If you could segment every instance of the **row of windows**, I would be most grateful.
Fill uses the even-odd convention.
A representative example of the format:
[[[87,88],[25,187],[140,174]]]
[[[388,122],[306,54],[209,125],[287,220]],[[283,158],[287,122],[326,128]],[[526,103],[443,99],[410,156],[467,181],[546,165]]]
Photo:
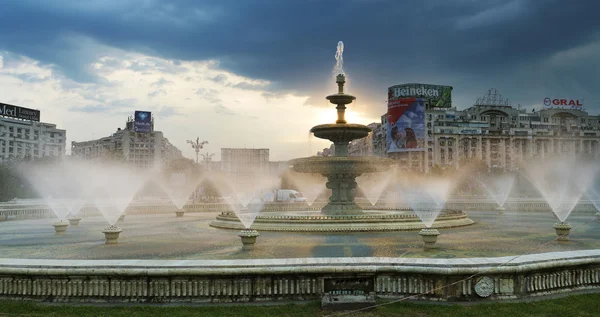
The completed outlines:
[[[25,133],[26,134],[30,134],[32,131],[34,135],[38,135],[40,131],[41,130],[35,129],[19,128],[11,127],[13,126],[9,126],[7,127],[9,132],[13,133],[16,131],[17,134]],[[62,137],[64,133],[60,132],[46,132],[51,138],[58,137]],[[6,126],[0,126],[0,130],[1,129]]]
[[[488,116],[484,115],[479,117],[481,121],[490,121],[495,118],[500,118],[500,122],[506,122],[508,117],[506,116]],[[600,120],[588,119],[584,118],[580,118],[580,123],[583,124],[587,123],[590,124],[600,124]],[[526,116],[519,116],[519,121],[539,121],[539,118],[536,118],[536,120],[531,120],[536,117]],[[552,123],[560,123],[562,120],[559,118],[552,118]],[[566,122],[568,123],[575,124],[577,120],[575,119],[567,119]],[[437,115],[437,120],[443,120],[446,118],[445,115]],[[548,117],[542,117],[542,121],[548,123],[550,118]],[[477,120],[477,115],[471,115],[469,120]],[[516,122],[518,117],[515,116],[511,116],[511,121]],[[433,119],[432,115],[428,115],[429,122]],[[457,117],[457,119],[464,119],[463,117]]]

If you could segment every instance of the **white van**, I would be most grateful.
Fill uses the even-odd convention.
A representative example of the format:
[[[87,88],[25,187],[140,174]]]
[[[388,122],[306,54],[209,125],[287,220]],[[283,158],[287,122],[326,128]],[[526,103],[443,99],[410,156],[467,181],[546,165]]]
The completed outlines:
[[[307,199],[299,192],[295,190],[287,189],[282,189],[280,190],[275,190],[274,192],[270,192],[264,195],[264,201],[273,202],[284,202],[288,203],[297,202],[303,202]]]

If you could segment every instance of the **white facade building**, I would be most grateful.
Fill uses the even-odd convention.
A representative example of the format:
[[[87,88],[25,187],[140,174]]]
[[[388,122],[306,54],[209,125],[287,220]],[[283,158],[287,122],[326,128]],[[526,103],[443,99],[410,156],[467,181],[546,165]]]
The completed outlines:
[[[600,159],[600,116],[592,116],[582,109],[566,108],[543,108],[529,113],[519,107],[512,107],[508,101],[501,98],[495,89],[491,89],[486,96],[478,99],[475,105],[464,110],[432,108],[425,110],[425,120],[427,140],[427,151],[411,152],[386,153],[385,148],[387,132],[387,114],[381,115],[381,124],[374,129],[371,136],[372,150],[367,152],[362,140],[354,141],[357,146],[350,146],[349,151],[350,155],[367,155],[384,156],[397,160],[399,167],[428,173],[433,167],[450,168],[458,168],[467,162],[482,161],[489,169],[516,170],[522,162],[537,158],[541,159],[555,155],[569,155]]]
[[[71,152],[72,156],[87,159],[97,159],[109,157],[122,158],[130,164],[139,168],[149,168],[160,166],[170,160],[183,157],[181,151],[171,144],[168,139],[164,137],[162,132],[153,130],[153,121],[151,132],[135,132],[133,126],[133,122],[130,118],[126,124],[125,130],[120,128],[110,136],[95,140],[80,142],[72,142]]]
[[[0,117],[0,163],[15,160],[28,160],[48,156],[62,157],[65,155],[66,143],[66,131],[62,129],[57,129],[55,124],[9,118],[7,117]]]
[[[221,171],[226,174],[229,180],[233,182],[251,183],[261,177],[279,177],[289,166],[288,162],[269,161],[269,149],[264,148],[260,149],[240,148],[221,148]]]

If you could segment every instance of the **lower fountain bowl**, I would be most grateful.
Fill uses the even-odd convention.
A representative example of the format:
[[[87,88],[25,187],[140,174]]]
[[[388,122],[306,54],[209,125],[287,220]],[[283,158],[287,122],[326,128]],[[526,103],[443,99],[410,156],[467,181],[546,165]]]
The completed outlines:
[[[337,216],[325,215],[317,211],[288,211],[284,212],[274,211],[263,212],[257,216],[250,229],[266,231],[311,232],[354,232],[399,231],[421,230],[426,228],[422,221],[410,209],[405,210],[365,210],[361,215],[343,215]],[[467,214],[461,211],[451,210],[443,210],[433,224],[431,228],[445,228],[465,226],[473,224],[473,220],[469,219]],[[209,225],[216,228],[242,230],[245,228],[233,211],[220,213]]]
[[[364,157],[354,156],[350,157],[340,156],[335,156],[331,157],[310,157],[294,159],[289,162],[295,172],[304,173],[318,173],[324,175],[344,171],[350,171],[354,174],[359,175],[366,173],[384,172],[389,171],[390,166],[394,165],[395,161],[387,158],[371,157]]]

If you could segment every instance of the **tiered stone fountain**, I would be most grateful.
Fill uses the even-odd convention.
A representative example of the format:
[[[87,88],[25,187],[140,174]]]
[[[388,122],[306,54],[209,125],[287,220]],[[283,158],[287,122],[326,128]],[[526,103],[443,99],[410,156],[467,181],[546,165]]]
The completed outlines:
[[[326,187],[332,190],[332,194],[327,205],[322,208],[321,212],[326,215],[334,216],[345,215],[360,215],[364,212],[354,201],[354,196],[357,185],[355,178],[365,173],[382,172],[388,170],[395,162],[391,159],[375,157],[348,157],[348,146],[351,141],[365,137],[371,132],[370,128],[364,125],[347,123],[345,116],[346,105],[351,103],[355,100],[354,96],[344,93],[345,76],[341,73],[335,78],[338,86],[338,93],[325,97],[336,106],[338,118],[335,124],[324,124],[313,127],[310,131],[318,138],[331,140],[334,144],[334,157],[314,157],[295,159],[291,161],[294,171],[302,173],[319,173],[328,178]]]
[[[296,211],[270,211],[259,214],[254,221],[250,229],[261,231],[341,232],[411,230],[425,229],[425,225],[421,221],[410,209],[396,210],[364,210],[354,201],[357,184],[355,178],[363,174],[388,171],[395,161],[385,158],[348,156],[348,144],[353,140],[366,137],[372,130],[364,125],[347,123],[345,116],[346,105],[355,100],[354,96],[344,93],[345,75],[339,74],[336,78],[338,93],[326,97],[336,106],[338,117],[336,123],[313,126],[311,132],[318,138],[327,139],[333,142],[335,146],[334,157],[311,157],[294,159],[289,162],[294,171],[302,173],[318,173],[328,178],[326,185],[332,193],[327,204],[319,211],[300,210]],[[474,222],[462,211],[442,211],[431,228],[443,228],[469,225]],[[214,227],[230,229],[246,229],[233,212],[223,212],[210,225]]]

